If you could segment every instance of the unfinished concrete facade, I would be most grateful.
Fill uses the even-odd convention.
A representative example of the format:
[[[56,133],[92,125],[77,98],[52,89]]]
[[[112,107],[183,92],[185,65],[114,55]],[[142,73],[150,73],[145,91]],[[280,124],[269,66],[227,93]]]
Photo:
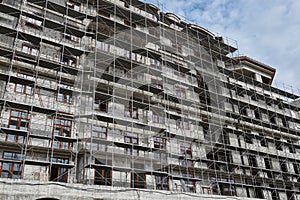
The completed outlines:
[[[300,159],[298,95],[271,86],[275,73],[275,69],[247,57],[239,57],[233,44],[199,26],[185,22],[173,13],[165,13],[154,5],[134,0],[0,0],[0,98],[1,112],[0,153],[1,199],[120,199],[151,199],[155,198],[172,199],[245,199],[249,198],[272,199],[300,199],[299,165]]]

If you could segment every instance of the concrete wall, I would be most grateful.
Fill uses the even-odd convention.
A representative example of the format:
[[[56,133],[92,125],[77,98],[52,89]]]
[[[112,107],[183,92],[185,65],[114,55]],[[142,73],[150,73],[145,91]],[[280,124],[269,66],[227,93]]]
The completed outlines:
[[[109,200],[137,200],[135,199],[146,200],[160,199],[169,200],[197,200],[205,199],[226,200],[251,200],[250,198],[240,197],[231,197],[190,193],[175,192],[165,191],[156,190],[156,191],[143,189],[145,190],[134,189],[114,188],[107,186],[93,186],[77,184],[71,184],[57,183],[51,182],[45,183],[34,181],[27,182],[23,180],[12,180],[0,179],[0,186],[1,187],[0,194],[0,200],[34,200],[47,197],[50,198],[56,198],[60,200],[94,200],[98,199]]]

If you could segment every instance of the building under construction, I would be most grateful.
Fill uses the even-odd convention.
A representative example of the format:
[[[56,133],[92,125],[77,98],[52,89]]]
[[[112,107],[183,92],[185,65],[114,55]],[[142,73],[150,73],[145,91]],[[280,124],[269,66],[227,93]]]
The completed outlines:
[[[235,43],[194,24],[188,23],[174,14],[165,12],[157,6],[136,0],[0,0],[0,167],[0,199],[7,200],[39,199],[66,200],[147,199],[250,199],[293,200],[300,199],[300,141],[299,97],[295,92],[272,86],[275,69],[245,56],[239,56]]]

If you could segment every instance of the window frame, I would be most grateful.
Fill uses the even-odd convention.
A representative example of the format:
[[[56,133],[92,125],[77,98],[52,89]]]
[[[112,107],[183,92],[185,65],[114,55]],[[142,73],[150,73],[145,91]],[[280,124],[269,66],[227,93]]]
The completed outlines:
[[[73,0],[70,0],[66,1],[66,7],[75,11],[80,12],[81,8],[81,4],[77,2],[71,1]]]
[[[141,173],[131,172],[131,188],[146,188],[146,175],[145,173]]]
[[[190,121],[179,119],[181,120],[177,120],[176,123],[177,128],[180,128],[186,130],[190,130],[191,126]]]
[[[155,184],[156,190],[166,190],[166,191],[170,190],[169,178],[167,176],[161,175],[156,175],[155,178]]]
[[[53,163],[50,168],[49,171],[49,181],[60,182],[68,183],[69,169],[67,167],[55,166],[55,162],[56,163],[67,164],[69,164],[69,160],[68,158],[54,157],[51,160],[52,163]],[[57,169],[56,174],[57,175],[53,174],[53,175],[51,174],[55,171],[52,169]],[[64,173],[66,174],[61,177],[59,176]],[[64,180],[60,178],[64,177]],[[55,177],[53,180],[53,176]]]
[[[161,62],[153,58],[150,58],[150,65],[156,69],[160,71],[162,70],[162,67]]]
[[[167,148],[167,140],[166,138],[158,137],[153,137],[154,148],[162,150],[166,150]],[[164,163],[166,163],[168,159],[167,158],[166,154],[163,152],[157,151],[159,152],[154,152],[154,158],[159,160]]]
[[[159,89],[163,89],[163,81],[161,80],[159,80],[155,78],[151,77],[151,84],[154,88],[155,87]]]
[[[98,127],[93,126],[92,131],[92,139],[96,139],[107,140],[108,128],[104,126],[98,126],[100,127],[96,126]],[[107,150],[107,145],[98,143],[99,142],[95,143],[94,144],[94,140],[92,143],[92,150],[102,151],[106,152]],[[102,130],[106,129],[105,130],[105,131]]]
[[[296,149],[294,145],[294,142],[290,140],[287,140],[288,146],[287,144],[289,151],[289,153],[294,153],[292,154],[296,153]]]
[[[136,106],[130,105],[130,110],[129,108],[130,114],[130,118],[135,119],[139,119],[139,108]]]
[[[66,66],[74,68],[77,68],[78,66],[78,57],[76,56],[64,53],[63,53],[61,57],[61,63]]]
[[[5,142],[14,142],[18,144],[24,144],[26,140],[26,137],[24,136],[18,135],[6,134],[5,138]],[[13,140],[12,138],[13,136]]]
[[[139,145],[139,141],[138,134],[129,132],[125,132],[124,137],[124,143],[129,144],[131,144],[132,146],[132,147],[123,149],[125,150],[125,154],[128,155],[139,156],[139,151],[138,149],[134,149],[133,150],[133,145],[138,145]]]
[[[101,112],[103,112],[107,113],[108,111],[108,106],[110,101],[108,100],[99,99],[95,99],[94,102],[94,110]],[[102,107],[105,106],[105,108]]]
[[[94,185],[103,185],[112,186],[112,170],[113,169],[100,166],[96,166],[95,168],[94,175]],[[95,159],[95,163],[96,165],[100,165],[102,164],[99,160]]]
[[[237,192],[236,194],[236,187],[233,185],[229,183],[218,183],[219,185],[221,195],[230,196],[236,196]],[[227,189],[227,191],[224,191],[224,189]]]
[[[243,135],[245,143],[250,144],[254,144],[254,137],[252,137],[251,130],[245,130]]]
[[[29,96],[33,96],[34,92],[32,91],[34,91],[34,87],[27,85],[16,83],[15,82],[14,92],[20,94],[24,94]],[[22,89],[19,89],[20,88]]]
[[[196,181],[194,181],[187,179],[188,180],[184,180],[186,187],[186,188],[187,191],[185,192],[194,193],[196,192]],[[182,176],[188,178],[193,178],[194,176],[191,172],[190,170],[185,170],[187,171],[183,172]]]
[[[280,138],[276,137],[274,138],[275,142],[275,146],[276,150],[281,151],[283,151],[283,148],[284,144],[281,140]]]
[[[72,137],[72,120],[67,119],[59,117],[53,119],[52,132],[53,137],[55,137],[56,136],[69,138]],[[72,142],[58,141],[54,140],[52,144],[54,148],[63,149],[70,149],[72,145]],[[66,127],[67,128],[69,129],[69,132],[65,133],[64,131]],[[64,123],[60,123],[63,121],[68,123],[66,126]],[[56,123],[56,120],[59,120],[59,123]],[[56,130],[58,130],[58,134],[57,135]]]
[[[259,136],[263,138],[260,139],[260,145],[263,147],[267,147],[268,149],[269,144],[268,146],[268,141],[264,135],[260,134]]]
[[[62,37],[67,40],[70,41],[77,43],[79,43],[79,37],[76,36],[68,33],[61,33],[63,34]]]
[[[72,94],[68,94],[62,93],[58,92],[60,93],[57,93],[56,98],[57,102],[63,103],[67,104],[72,105],[74,102]]]
[[[0,163],[0,177],[3,178],[17,179],[21,179],[23,174],[23,164],[19,161],[21,161],[24,160],[24,155],[20,153],[4,151],[2,156],[3,158],[3,159]],[[6,154],[8,153],[15,156],[10,157],[6,157],[5,154]],[[3,172],[5,171],[8,171],[7,176],[4,176]],[[14,177],[16,173],[14,172],[18,172],[17,175],[17,177]],[[20,162],[11,162],[12,160],[17,161],[18,161]],[[14,170],[18,167],[19,170],[16,171]],[[9,169],[7,170],[3,169],[5,168]],[[6,166],[7,164],[7,167],[3,167]],[[6,159],[7,161],[7,162],[5,161]],[[20,155],[18,156],[15,155]]]
[[[179,86],[177,85],[174,86],[175,95],[180,98],[184,98],[183,99],[187,98],[187,89]]]
[[[289,172],[288,165],[288,163],[284,160],[279,160],[280,167],[281,171],[286,173]]]
[[[28,17],[28,19],[24,20],[23,19],[25,26],[26,26],[42,31],[43,29],[43,25],[42,27],[43,22],[33,18]]]
[[[181,142],[179,148],[180,152],[180,155],[184,156],[183,157],[183,159],[179,159],[181,165],[184,166],[193,167],[195,163],[194,162],[194,161],[188,159],[192,159],[193,158],[192,151],[192,144],[190,143],[185,142]]]
[[[300,174],[300,164],[298,163],[292,163],[293,165],[295,175],[296,174]]]
[[[152,122],[155,123],[161,124],[165,124],[165,117],[160,115],[154,114],[152,114]]]
[[[166,138],[158,137],[153,137],[154,147],[154,148],[166,150],[167,144],[167,140]]]
[[[265,168],[268,169],[273,169],[273,166],[272,159],[267,157],[265,159],[264,157]]]
[[[26,131],[30,129],[31,113],[30,115],[29,111],[25,112],[20,110],[10,110],[10,115],[8,123],[8,128],[12,128],[11,126],[12,122],[12,118],[16,118],[17,123],[16,128],[14,128],[12,129],[25,130],[20,127],[25,127]],[[24,120],[27,126],[22,126],[22,120]],[[12,113],[15,112],[19,114],[15,115]],[[24,115],[25,117],[22,116]]]
[[[27,42],[23,42],[21,47],[22,51],[23,52],[34,56],[38,56],[39,55],[40,47],[31,43]],[[24,48],[26,47],[27,49]],[[35,50],[37,51],[32,51]]]

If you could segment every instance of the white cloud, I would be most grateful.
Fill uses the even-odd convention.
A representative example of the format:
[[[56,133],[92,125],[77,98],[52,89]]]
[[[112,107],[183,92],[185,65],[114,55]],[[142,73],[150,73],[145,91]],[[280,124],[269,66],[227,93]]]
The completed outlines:
[[[277,69],[276,81],[286,83],[300,89],[300,78],[298,78],[298,73],[300,76],[300,68],[298,58],[300,54],[300,1],[290,0],[283,1],[281,0],[267,0],[263,1],[257,0],[241,0],[237,1],[227,0],[169,0],[164,2],[160,2],[164,4],[164,12],[171,11],[176,14],[182,15],[191,21],[215,33],[237,40],[240,55],[245,55],[271,66]],[[156,1],[148,0],[153,3],[157,5]]]

